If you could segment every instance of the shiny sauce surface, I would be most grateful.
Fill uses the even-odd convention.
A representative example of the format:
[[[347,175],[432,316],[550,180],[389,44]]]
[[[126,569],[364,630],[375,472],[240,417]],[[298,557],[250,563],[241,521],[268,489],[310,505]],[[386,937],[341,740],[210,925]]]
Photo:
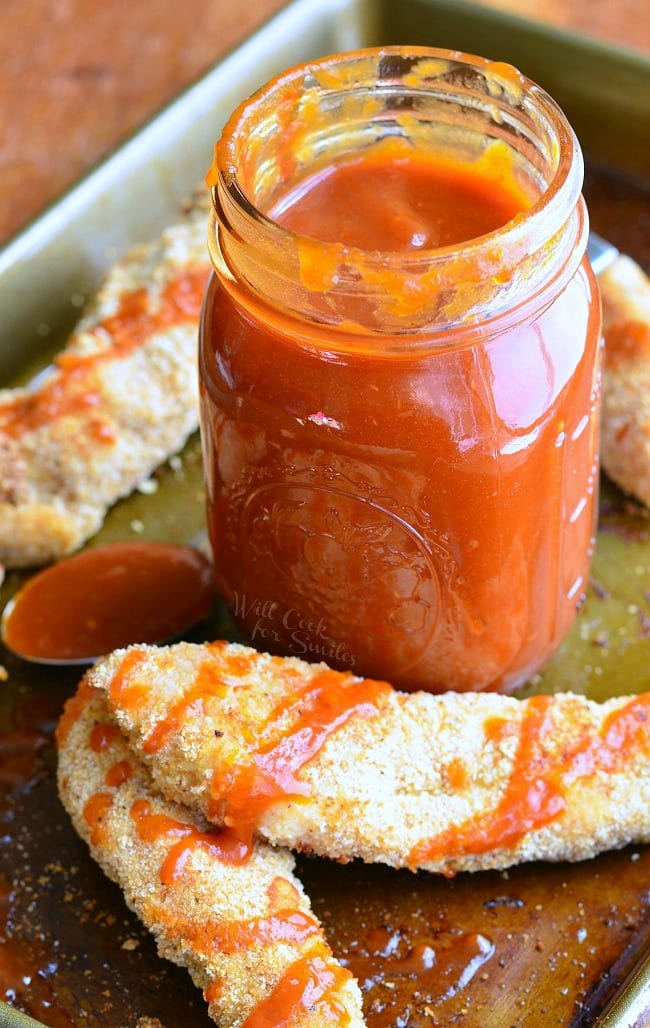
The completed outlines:
[[[16,653],[29,659],[48,661],[89,661],[114,649],[131,644],[164,641],[207,617],[214,598],[214,581],[211,565],[200,552],[187,546],[148,542],[116,543],[88,549],[49,567],[32,577],[14,599],[13,605],[3,619],[2,631],[5,644]]]
[[[547,304],[498,324],[454,325],[428,346],[426,330],[417,338],[391,336],[389,353],[378,339],[351,329],[349,345],[315,324],[273,308],[239,284],[236,290],[212,276],[202,317],[200,352],[202,422],[208,493],[208,520],[219,588],[252,645],[275,652],[316,659],[408,689],[514,689],[552,654],[574,617],[586,587],[588,559],[592,549],[598,473],[596,455],[599,318],[591,277],[583,266]],[[320,296],[326,323],[329,284],[346,247],[364,246],[377,254],[416,253],[429,246],[454,245],[518,218],[531,202],[501,159],[484,158],[473,165],[430,157],[397,157],[384,150],[326,168],[278,198],[269,214],[298,234],[301,283]],[[408,289],[377,256],[370,288],[407,297]],[[337,240],[332,268],[320,248],[321,240]]]
[[[335,993],[350,974],[329,960],[326,955],[315,953],[298,958],[284,974],[266,999],[256,1007],[244,1023],[244,1028],[290,1028],[301,1012],[312,1011],[319,1014],[320,1023],[344,1026],[349,1024],[349,1016]]]
[[[165,840],[172,842],[160,870],[160,877],[163,884],[169,885],[181,878],[194,852],[199,849],[207,851],[213,859],[224,862],[239,864],[249,859],[251,850],[249,845],[227,830],[210,832],[202,832],[194,826],[177,820],[167,815],[153,812],[147,800],[141,800],[134,803],[131,812],[139,838],[146,842]]]
[[[283,197],[270,212],[274,220],[294,232],[327,242],[333,242],[367,251],[404,251],[444,247],[470,240],[500,228],[530,205],[530,199],[516,182],[509,167],[499,164],[490,157],[474,164],[450,157],[433,159],[416,151],[407,156],[382,149],[362,156],[344,159],[303,180]]]

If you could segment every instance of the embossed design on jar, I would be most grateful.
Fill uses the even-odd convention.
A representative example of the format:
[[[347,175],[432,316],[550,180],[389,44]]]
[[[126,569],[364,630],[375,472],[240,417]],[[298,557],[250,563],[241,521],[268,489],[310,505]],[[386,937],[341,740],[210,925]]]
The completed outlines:
[[[431,643],[439,618],[441,586],[434,556],[421,534],[396,511],[367,498],[338,489],[332,484],[341,476],[332,469],[320,469],[320,482],[267,482],[250,491],[240,517],[239,552],[248,594],[253,594],[256,581],[267,579],[270,567],[284,603],[273,612],[274,642],[296,655],[303,646],[302,636],[293,639],[298,622],[304,635],[330,641],[343,664],[342,650],[349,654],[348,666],[360,667],[369,675],[391,655],[390,665],[402,673],[418,661]],[[371,620],[378,608],[386,613],[382,624],[374,625]]]

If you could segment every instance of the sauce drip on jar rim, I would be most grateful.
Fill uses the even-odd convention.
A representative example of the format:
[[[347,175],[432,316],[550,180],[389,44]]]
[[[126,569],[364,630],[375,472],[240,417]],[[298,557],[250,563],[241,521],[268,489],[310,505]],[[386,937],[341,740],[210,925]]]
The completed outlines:
[[[156,643],[174,637],[206,617],[214,600],[214,584],[211,564],[203,554],[191,547],[139,541],[111,544],[90,549],[59,562],[34,576],[6,607],[2,621],[2,638],[7,648],[25,659],[47,663],[87,663],[115,649],[135,643]]]

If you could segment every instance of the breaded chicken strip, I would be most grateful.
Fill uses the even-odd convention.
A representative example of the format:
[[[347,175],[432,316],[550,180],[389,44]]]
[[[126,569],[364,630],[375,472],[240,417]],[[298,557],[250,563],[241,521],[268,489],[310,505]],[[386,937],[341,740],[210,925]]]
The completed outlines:
[[[108,876],[122,887],[128,904],[154,934],[161,955],[187,968],[209,1004],[209,1015],[223,1028],[261,1028],[289,1022],[297,1028],[322,1028],[326,1025],[362,1027],[361,996],[355,980],[334,959],[299,881],[294,876],[292,855],[257,843],[249,850],[229,834],[211,830],[199,816],[154,794],[146,771],[129,750],[122,735],[110,719],[106,697],[83,681],[77,694],[67,705],[58,728],[60,795],[76,829]]]
[[[135,249],[111,269],[94,303],[49,372],[32,388],[0,391],[0,558],[9,568],[44,564],[73,551],[101,526],[107,508],[129,492],[182,445],[198,424],[196,352],[198,316],[209,266],[206,243],[206,211],[200,203],[184,222],[166,231],[156,243]]]
[[[605,368],[603,380],[603,412],[601,442],[601,459],[604,470],[622,489],[650,506],[650,280],[636,263],[627,257],[620,257],[598,277],[603,303],[603,331],[605,339]]]
[[[201,646],[182,643],[168,648],[135,647],[113,654],[89,673],[89,684],[105,692],[113,714],[162,792],[202,811],[207,819],[232,826],[245,841],[253,832],[277,844],[345,860],[352,857],[444,873],[505,867],[527,860],[580,860],[609,848],[650,840],[650,694],[611,700],[602,706],[570,693],[521,700],[497,694],[406,694],[383,684],[291,658],[272,657],[238,645],[217,643]]]

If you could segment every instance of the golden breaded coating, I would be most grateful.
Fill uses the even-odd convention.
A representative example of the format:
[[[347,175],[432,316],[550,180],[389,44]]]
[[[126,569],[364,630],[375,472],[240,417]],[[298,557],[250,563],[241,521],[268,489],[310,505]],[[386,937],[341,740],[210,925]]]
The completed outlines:
[[[650,506],[650,280],[638,265],[628,257],[620,257],[598,277],[603,305],[603,331],[605,339],[605,368],[603,382],[603,411],[601,441],[601,459],[604,470],[622,489]]]
[[[113,654],[89,673],[89,685],[105,691],[113,714],[162,792],[202,811],[209,820],[230,825],[246,839],[251,832],[277,844],[346,860],[354,857],[443,873],[506,867],[527,860],[580,860],[609,848],[650,840],[650,694],[615,699],[601,705],[569,693],[519,700],[504,695],[399,693],[389,686],[290,658],[272,657],[235,644],[180,645],[169,647],[135,647]]]
[[[170,455],[178,451],[198,424],[196,352],[198,317],[208,269],[205,208],[199,203],[184,222],[165,231],[157,243],[136,248],[111,269],[95,301],[53,366],[32,388],[0,391],[0,560],[10,567],[37,566],[61,557],[76,549],[100,527],[108,507],[130,492]]]
[[[301,885],[293,873],[293,858],[288,852],[257,844],[247,850],[231,833],[214,831],[197,815],[154,794],[148,774],[130,750],[109,714],[106,696],[83,681],[76,696],[69,700],[58,728],[60,797],[78,832],[108,876],[122,886],[126,901],[153,933],[161,955],[187,968],[209,1004],[209,1014],[223,1028],[264,1028],[284,1014],[296,1028],[321,1028],[325,1025],[364,1026],[358,985],[333,957]]]

